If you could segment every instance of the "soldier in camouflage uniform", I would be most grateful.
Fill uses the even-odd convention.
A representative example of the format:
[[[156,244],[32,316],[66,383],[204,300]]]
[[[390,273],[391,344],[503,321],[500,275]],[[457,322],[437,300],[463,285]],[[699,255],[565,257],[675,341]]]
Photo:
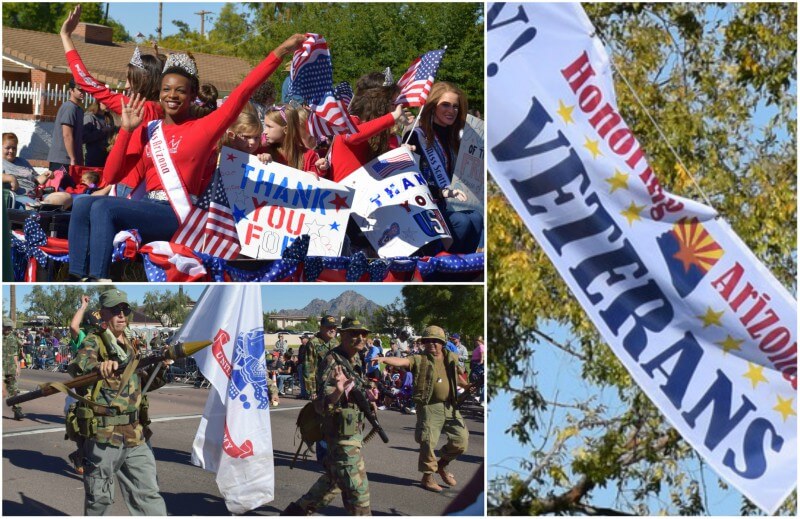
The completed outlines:
[[[320,360],[324,358],[327,354],[329,350],[334,348],[338,345],[335,338],[337,331],[337,323],[335,318],[330,315],[326,315],[320,320],[319,330],[309,341],[306,346],[306,353],[303,365],[303,375],[307,393],[312,399],[317,393],[317,371]]]
[[[437,326],[428,326],[423,330],[421,338],[424,349],[424,355],[413,355],[405,358],[393,357],[384,357],[380,360],[387,365],[410,369],[413,375],[413,387],[412,398],[416,405],[417,417],[415,441],[421,445],[417,469],[424,474],[420,485],[429,491],[442,492],[442,487],[434,480],[433,473],[438,473],[447,486],[454,487],[457,483],[452,473],[446,472],[446,466],[466,450],[468,443],[468,431],[462,416],[456,408],[457,398],[457,386],[469,388],[458,375],[463,371],[459,366],[459,358],[457,354],[443,349],[447,339],[444,330]],[[441,457],[438,461],[434,451],[442,433],[447,434],[447,442],[441,449]]]
[[[142,385],[150,376],[150,369],[141,374],[133,372],[126,381],[113,373],[125,359],[133,359],[136,353],[133,345],[124,333],[131,310],[124,292],[113,288],[100,295],[100,318],[106,323],[109,334],[92,333],[85,338],[76,356],[67,369],[74,378],[98,370],[103,378],[94,386],[87,387],[89,397],[94,405],[81,404],[76,411],[77,428],[85,439],[83,446],[85,504],[84,515],[106,515],[114,501],[116,475],[121,487],[123,497],[131,514],[165,516],[166,506],[157,486],[156,465],[152,450],[147,445],[142,421],[146,419],[142,414]],[[162,386],[166,381],[161,375],[154,379],[150,389]]]
[[[12,321],[8,318],[3,318],[3,379],[8,398],[19,394],[19,390],[17,384],[17,378],[19,375],[19,357],[20,345],[16,336],[13,332],[14,326]],[[22,411],[20,404],[12,407],[15,420],[23,420],[26,416]]]
[[[325,472],[302,498],[290,504],[282,515],[308,515],[327,505],[337,494],[341,493],[346,511],[351,515],[371,515],[368,481],[362,451],[362,432],[365,418],[356,405],[348,400],[345,390],[363,392],[369,385],[361,370],[358,353],[367,346],[366,335],[370,332],[354,318],[345,318],[340,329],[341,345],[329,351],[319,364],[318,375],[319,386],[314,404],[315,408],[322,418],[324,436],[329,449],[324,461]]]

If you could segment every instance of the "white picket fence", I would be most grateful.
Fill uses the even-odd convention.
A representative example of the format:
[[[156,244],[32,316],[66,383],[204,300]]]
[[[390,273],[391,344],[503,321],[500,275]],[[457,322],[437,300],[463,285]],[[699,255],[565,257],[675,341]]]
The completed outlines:
[[[2,97],[4,105],[7,103],[24,104],[33,104],[34,115],[41,115],[42,107],[49,105],[58,106],[69,99],[68,88],[66,84],[53,85],[48,83],[44,86],[35,83],[3,80],[2,85]],[[87,108],[95,99],[87,93],[84,97],[83,107]]]

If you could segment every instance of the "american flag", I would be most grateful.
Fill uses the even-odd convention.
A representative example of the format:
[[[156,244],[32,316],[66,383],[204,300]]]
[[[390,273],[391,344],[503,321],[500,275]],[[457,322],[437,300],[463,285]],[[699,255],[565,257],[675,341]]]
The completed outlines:
[[[404,104],[408,106],[422,106],[425,102],[430,91],[436,74],[446,49],[441,49],[425,53],[422,57],[414,60],[406,73],[398,80],[397,85],[401,91],[394,104]]]
[[[241,248],[233,217],[219,171],[216,171],[208,187],[199,199],[173,237],[172,241],[198,251],[227,260],[237,256]]]
[[[324,38],[317,34],[307,33],[307,38],[302,45],[294,54],[291,65],[290,74],[291,79],[290,94],[300,96],[309,104],[318,104],[327,92],[333,91],[333,83],[331,59],[327,44]]]
[[[345,103],[334,95],[328,92],[320,105],[311,104],[311,111],[308,121],[308,130],[318,141],[325,137],[331,137],[337,134],[347,134],[358,133],[357,129],[351,120],[346,108]]]
[[[397,171],[412,167],[415,165],[414,161],[410,159],[406,154],[401,154],[384,160],[380,160],[372,166],[373,171],[382,179]]]
[[[341,99],[345,106],[349,108],[349,105],[354,95],[351,85],[347,82],[342,82],[335,86],[334,93],[337,98]]]

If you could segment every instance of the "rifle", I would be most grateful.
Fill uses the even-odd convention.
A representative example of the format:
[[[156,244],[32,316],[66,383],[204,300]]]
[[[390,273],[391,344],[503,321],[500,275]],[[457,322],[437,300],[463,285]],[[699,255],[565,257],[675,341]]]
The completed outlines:
[[[376,414],[362,391],[356,388],[353,388],[348,395],[348,399],[358,407],[359,409],[365,416],[372,426],[372,430],[364,437],[363,442],[365,443],[371,440],[374,435],[378,434],[384,443],[388,443],[389,439],[385,432],[378,421]]]
[[[189,356],[213,343],[209,341],[196,341],[194,342],[183,342],[165,347],[159,354],[146,357],[140,360],[136,371],[146,369],[165,360],[174,360]],[[61,391],[48,382],[40,385],[37,389],[27,393],[14,396],[6,399],[6,405],[11,406],[57,393]],[[94,371],[73,379],[63,385],[70,389],[80,388],[92,385],[101,379],[99,371]],[[125,363],[114,371],[114,375],[121,375],[130,363]]]

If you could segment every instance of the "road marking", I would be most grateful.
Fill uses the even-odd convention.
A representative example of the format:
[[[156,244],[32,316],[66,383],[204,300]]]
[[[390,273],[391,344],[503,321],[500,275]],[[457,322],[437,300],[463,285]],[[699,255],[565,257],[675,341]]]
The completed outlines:
[[[40,428],[14,432],[3,433],[3,438],[41,434],[56,432],[64,432],[64,424],[54,427]],[[189,415],[169,416],[166,417],[154,418],[151,422],[165,422],[188,419],[197,419],[202,417],[202,414],[193,414]],[[303,406],[293,406],[291,407],[270,408],[270,413],[300,409]]]

